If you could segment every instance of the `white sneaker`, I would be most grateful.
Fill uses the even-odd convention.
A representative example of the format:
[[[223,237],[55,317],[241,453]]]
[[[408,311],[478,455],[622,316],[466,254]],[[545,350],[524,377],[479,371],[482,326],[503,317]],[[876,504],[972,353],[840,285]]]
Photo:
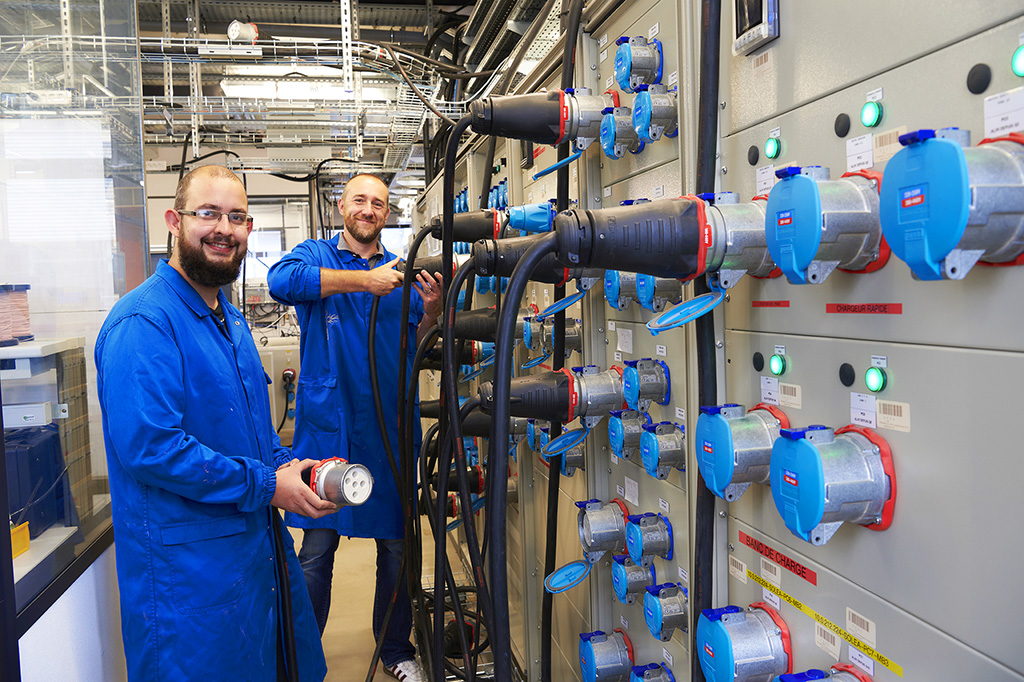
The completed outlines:
[[[423,682],[424,678],[423,672],[419,664],[413,659],[409,659],[390,666],[386,666],[385,669],[389,674],[397,679],[401,682]]]

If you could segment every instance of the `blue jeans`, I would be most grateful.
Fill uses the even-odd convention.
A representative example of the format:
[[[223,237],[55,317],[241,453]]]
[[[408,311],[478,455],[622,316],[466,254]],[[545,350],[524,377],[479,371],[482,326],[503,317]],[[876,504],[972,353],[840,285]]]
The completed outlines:
[[[298,557],[310,595],[316,620],[322,636],[327,622],[331,599],[331,586],[335,554],[339,545],[340,536],[334,529],[305,529]],[[377,557],[376,584],[372,623],[375,641],[379,639],[381,627],[398,578],[404,549],[404,539],[376,539]],[[412,608],[407,587],[403,584],[398,592],[397,598],[381,649],[381,660],[386,667],[415,657],[415,649],[409,639],[412,627]]]

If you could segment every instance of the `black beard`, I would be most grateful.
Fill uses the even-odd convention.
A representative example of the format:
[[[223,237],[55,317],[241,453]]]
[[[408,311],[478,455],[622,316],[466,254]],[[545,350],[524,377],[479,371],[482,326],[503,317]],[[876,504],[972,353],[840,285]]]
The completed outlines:
[[[245,256],[245,250],[240,248],[229,262],[219,263],[211,261],[204,252],[202,246],[197,249],[192,247],[188,240],[182,239],[178,241],[179,261],[186,275],[194,282],[202,286],[218,288],[231,283],[238,278],[242,261]]]

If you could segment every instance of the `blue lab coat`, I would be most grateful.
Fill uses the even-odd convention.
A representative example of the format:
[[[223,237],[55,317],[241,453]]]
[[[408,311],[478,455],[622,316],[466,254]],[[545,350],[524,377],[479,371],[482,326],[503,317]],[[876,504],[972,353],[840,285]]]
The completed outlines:
[[[320,297],[320,268],[343,270],[363,270],[392,261],[395,256],[384,250],[383,259],[375,259],[373,265],[348,250],[338,249],[340,234],[329,240],[306,240],[274,265],[267,276],[271,295],[278,301],[295,307],[300,325],[300,372],[297,384],[295,428],[292,449],[299,458],[321,459],[339,456],[368,467],[374,479],[374,489],[368,501],[359,507],[345,507],[335,513],[316,520],[292,514],[285,515],[288,525],[300,528],[330,528],[345,536],[390,539],[404,538],[404,515],[380,434],[369,378],[368,326],[373,294],[362,292]],[[376,335],[378,376],[387,429],[397,459],[398,361],[402,288],[380,298]],[[423,314],[423,301],[414,289],[408,318],[409,338],[407,377],[416,352],[416,329]],[[416,455],[419,450],[420,431],[418,402],[414,420]]]
[[[282,447],[271,423],[266,376],[250,332],[240,313],[219,293],[229,339],[197,291],[164,260],[154,275],[115,304],[99,333],[95,355],[111,492],[123,635],[130,681],[224,680],[275,681],[279,630],[278,581],[275,569],[270,503],[276,488],[275,468],[293,457]],[[289,535],[284,535],[301,681],[321,682],[327,673],[324,655],[307,590]]]

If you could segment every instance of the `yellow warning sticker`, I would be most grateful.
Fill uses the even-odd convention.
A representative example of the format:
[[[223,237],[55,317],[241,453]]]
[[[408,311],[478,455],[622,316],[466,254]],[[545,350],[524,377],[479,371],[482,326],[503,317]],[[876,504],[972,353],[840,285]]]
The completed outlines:
[[[902,667],[838,625],[829,620],[805,604],[786,593],[748,568],[747,577],[779,597],[787,603],[811,618],[821,626],[831,631],[846,641],[852,646],[860,650],[901,678],[904,676]]]

